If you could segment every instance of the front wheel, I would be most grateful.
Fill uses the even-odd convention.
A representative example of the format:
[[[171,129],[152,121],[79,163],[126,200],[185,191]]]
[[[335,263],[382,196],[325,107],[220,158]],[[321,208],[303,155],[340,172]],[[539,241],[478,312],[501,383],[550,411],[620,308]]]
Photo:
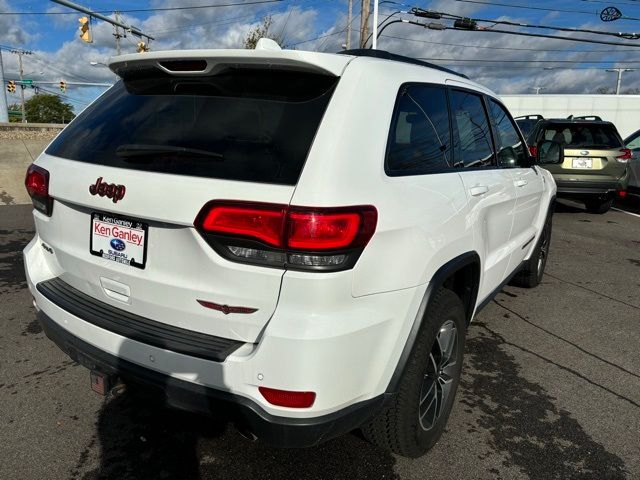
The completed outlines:
[[[440,287],[430,302],[412,352],[400,382],[399,388],[392,402],[387,406],[368,424],[362,428],[363,435],[372,443],[400,455],[413,458],[423,455],[435,444],[442,434],[452,408],[461,373],[466,327],[465,310],[459,297],[454,292]]]

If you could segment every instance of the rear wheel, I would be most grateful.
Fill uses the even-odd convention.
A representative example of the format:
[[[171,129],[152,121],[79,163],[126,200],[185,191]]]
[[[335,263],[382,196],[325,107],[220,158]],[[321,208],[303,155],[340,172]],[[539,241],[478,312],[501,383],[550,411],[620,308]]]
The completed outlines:
[[[460,378],[465,338],[466,320],[463,304],[457,295],[448,289],[440,288],[433,297],[427,310],[412,353],[405,370],[397,393],[392,402],[367,425],[362,428],[363,434],[370,442],[400,455],[415,458],[424,454],[435,444],[442,434],[451,410]]]
[[[592,198],[594,199],[589,199],[585,201],[585,205],[586,209],[589,213],[598,214],[603,214],[607,212],[611,207],[613,203],[613,199]]]
[[[549,251],[551,238],[552,222],[552,217],[550,214],[546,221],[536,247],[529,260],[527,260],[521,270],[515,275],[510,284],[518,287],[527,288],[537,287],[543,278]]]

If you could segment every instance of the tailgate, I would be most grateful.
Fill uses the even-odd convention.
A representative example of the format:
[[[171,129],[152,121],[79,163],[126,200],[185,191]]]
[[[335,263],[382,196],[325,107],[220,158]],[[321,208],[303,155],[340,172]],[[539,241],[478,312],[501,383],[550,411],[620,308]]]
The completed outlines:
[[[220,337],[255,342],[276,308],[283,270],[229,260],[218,254],[193,226],[199,211],[213,199],[288,205],[338,78],[328,72],[289,70],[267,65],[227,65],[211,70],[175,76],[154,64],[144,63],[98,99],[63,131],[36,163],[49,172],[49,193],[54,199],[52,217],[36,212],[36,226],[42,241],[54,252],[48,261],[63,281],[87,295],[139,316],[170,325]]]

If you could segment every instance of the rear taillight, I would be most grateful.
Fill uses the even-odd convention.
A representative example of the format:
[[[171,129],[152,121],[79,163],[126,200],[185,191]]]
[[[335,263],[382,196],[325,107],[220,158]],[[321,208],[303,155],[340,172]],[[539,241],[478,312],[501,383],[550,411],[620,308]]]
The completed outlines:
[[[331,208],[317,208],[231,201],[213,201],[204,207],[194,223],[207,242],[226,258],[235,261],[284,268],[322,270],[339,270],[352,267],[373,234],[377,221],[377,210],[371,206],[362,206]]]
[[[260,386],[259,391],[268,402],[273,405],[291,408],[308,408],[312,406],[315,401],[316,393],[308,391],[302,392],[279,390]]]
[[[533,146],[533,145],[528,147],[529,149],[530,155],[534,157],[534,159],[537,155],[537,146]]]
[[[632,151],[629,149],[624,148],[624,149],[619,150],[622,155],[616,157],[617,161],[620,163],[628,163],[629,161],[632,157]]]
[[[49,172],[45,169],[34,164],[31,164],[27,171],[25,179],[25,186],[30,197],[31,197],[34,208],[48,216],[52,214],[53,200],[49,195]]]

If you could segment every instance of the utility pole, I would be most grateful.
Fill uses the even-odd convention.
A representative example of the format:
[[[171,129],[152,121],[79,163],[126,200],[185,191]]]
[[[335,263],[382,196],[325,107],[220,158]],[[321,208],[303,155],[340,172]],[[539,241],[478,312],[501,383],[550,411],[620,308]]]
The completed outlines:
[[[373,0],[374,5],[373,20],[372,44],[372,49],[376,49],[377,48],[378,26],[378,0]]]
[[[116,24],[114,24],[115,33],[114,33],[116,48],[116,54],[119,55],[121,54],[120,42],[120,38],[122,38],[122,36],[120,33],[120,27]],[[119,12],[115,10],[114,15],[116,22],[120,22]]]
[[[351,47],[351,31],[353,18],[352,17],[353,0],[348,0],[348,21],[347,25],[346,46],[346,50],[349,50]]]
[[[2,49],[0,49],[0,81],[2,81],[2,93],[0,96],[0,122],[9,122],[8,115],[8,107],[6,95],[3,64],[2,53]]]
[[[622,73],[625,72],[630,72],[635,71],[634,69],[624,68],[615,68],[613,69],[608,69],[605,71],[610,72],[617,72],[617,77],[616,90],[615,94],[618,95],[620,94],[621,82]]]
[[[361,0],[361,14],[360,37],[360,48],[364,48],[369,34],[369,27],[370,5],[370,0]]]
[[[26,124],[24,91],[25,87],[23,80],[24,80],[23,75],[24,74],[22,56],[25,55],[30,55],[34,52],[23,50],[15,50],[11,50],[11,53],[18,55],[19,63],[19,76],[21,91],[21,122]]]

